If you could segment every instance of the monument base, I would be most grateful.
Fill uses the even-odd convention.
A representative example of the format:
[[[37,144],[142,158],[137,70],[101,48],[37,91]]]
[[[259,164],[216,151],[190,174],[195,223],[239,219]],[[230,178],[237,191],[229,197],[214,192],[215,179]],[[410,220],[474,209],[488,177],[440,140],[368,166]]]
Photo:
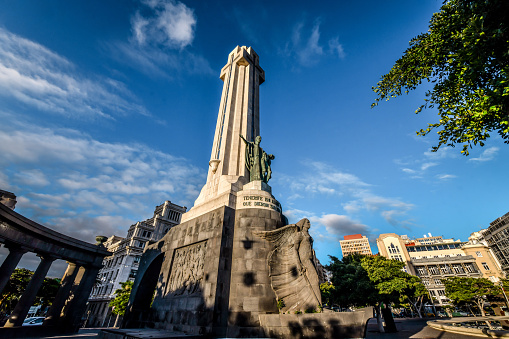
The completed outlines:
[[[373,307],[368,307],[352,312],[334,312],[307,314],[268,314],[259,316],[261,326],[268,337],[273,338],[332,338],[365,338],[366,335],[367,323],[373,316]]]

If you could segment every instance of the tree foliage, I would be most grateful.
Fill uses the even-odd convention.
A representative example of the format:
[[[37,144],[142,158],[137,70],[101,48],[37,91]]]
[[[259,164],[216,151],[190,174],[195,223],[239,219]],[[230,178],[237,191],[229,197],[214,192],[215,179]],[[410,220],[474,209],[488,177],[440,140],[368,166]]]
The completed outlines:
[[[16,268],[12,274],[9,281],[0,297],[0,309],[9,314],[14,308],[17,302],[25,291],[34,272],[24,268]],[[60,286],[60,279],[46,277],[43,282],[35,298],[34,305],[40,305],[43,307],[51,305],[52,302]]]
[[[497,295],[501,293],[501,289],[488,279],[484,278],[456,277],[450,277],[452,278],[443,279],[443,283],[445,287],[445,295],[456,304],[474,302],[481,312],[482,316],[486,316],[483,307],[484,301],[484,297],[493,296]]]
[[[343,258],[343,261],[330,255],[331,263],[326,267],[332,274],[331,282],[335,289],[332,291],[333,299],[343,306],[354,306],[375,305],[381,302],[388,304],[408,301],[413,304],[418,312],[416,304],[423,302],[424,298],[427,294],[427,291],[419,278],[411,275],[403,271],[405,264],[402,262],[385,258],[380,256],[366,256],[357,254],[353,254]]]
[[[320,283],[320,288],[322,300],[323,304],[330,306],[334,304],[334,296],[335,288],[333,284],[329,282],[325,282],[321,284]]]
[[[127,281],[122,283],[121,282],[121,287],[115,291],[115,298],[110,302],[109,306],[113,307],[112,313],[124,316],[126,310],[133,285],[133,281]]]
[[[416,114],[424,108],[436,107],[440,118],[438,122],[429,124],[427,128],[417,131],[418,135],[425,136],[434,129],[438,129],[439,143],[431,150],[436,151],[443,145],[454,147],[457,143],[463,145],[462,153],[468,156],[468,148],[478,144],[484,147],[484,141],[495,131],[509,144],[509,0],[445,0],[440,11],[432,16],[428,32],[417,36],[410,41],[410,46],[392,68],[373,89],[377,95],[373,108],[382,100],[396,97],[415,89],[424,81],[431,82],[434,87],[426,92],[425,103],[417,109]]]
[[[427,293],[426,289],[419,278],[402,271],[406,264],[400,261],[393,260],[380,256],[366,256],[361,259],[362,266],[366,271],[370,280],[375,284],[375,287],[383,297],[382,300],[387,303],[396,303],[409,301],[416,309],[420,316],[420,307],[416,306],[420,303],[421,307]]]
[[[325,267],[332,273],[331,282],[334,287],[332,293],[334,302],[339,304],[343,307],[352,306],[357,306],[376,305],[379,300],[379,294],[375,287],[374,283],[370,280],[365,269],[361,265],[362,256],[357,254],[352,254],[345,257],[341,260],[333,256],[329,256],[331,260],[330,264]]]

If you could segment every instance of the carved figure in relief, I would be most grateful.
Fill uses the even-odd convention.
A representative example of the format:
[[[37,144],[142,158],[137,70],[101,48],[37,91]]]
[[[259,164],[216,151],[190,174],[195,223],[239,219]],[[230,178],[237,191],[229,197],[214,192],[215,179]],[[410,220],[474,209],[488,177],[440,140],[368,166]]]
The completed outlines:
[[[168,295],[172,296],[189,295],[201,291],[201,284],[204,272],[204,262],[206,246],[206,242],[197,244],[178,249],[175,253],[168,285]]]
[[[280,311],[284,312],[303,311],[310,309],[317,309],[321,302],[321,296],[319,288],[319,280],[315,263],[314,253],[312,246],[313,241],[308,232],[310,227],[310,223],[308,219],[303,219],[296,224],[292,224],[273,231],[257,232],[252,232],[256,235],[267,240],[273,244],[274,248],[268,255],[269,274],[271,279],[271,285],[276,295],[278,300],[283,300],[284,307]]]

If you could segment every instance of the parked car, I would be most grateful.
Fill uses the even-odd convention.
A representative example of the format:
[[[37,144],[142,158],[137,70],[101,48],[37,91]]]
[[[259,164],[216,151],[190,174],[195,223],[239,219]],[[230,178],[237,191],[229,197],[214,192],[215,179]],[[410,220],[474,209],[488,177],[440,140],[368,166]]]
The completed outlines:
[[[23,323],[22,326],[35,326],[42,325],[45,318],[46,317],[28,317],[30,318],[26,318]]]

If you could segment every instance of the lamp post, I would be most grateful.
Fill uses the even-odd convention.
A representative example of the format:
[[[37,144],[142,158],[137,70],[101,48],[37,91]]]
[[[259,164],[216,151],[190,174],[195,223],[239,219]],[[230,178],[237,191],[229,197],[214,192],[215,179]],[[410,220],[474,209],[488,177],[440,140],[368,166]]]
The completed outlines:
[[[499,283],[502,290],[502,294],[504,295],[506,305],[509,311],[509,301],[505,292],[504,288],[503,287],[503,283],[501,279],[499,282]]]

